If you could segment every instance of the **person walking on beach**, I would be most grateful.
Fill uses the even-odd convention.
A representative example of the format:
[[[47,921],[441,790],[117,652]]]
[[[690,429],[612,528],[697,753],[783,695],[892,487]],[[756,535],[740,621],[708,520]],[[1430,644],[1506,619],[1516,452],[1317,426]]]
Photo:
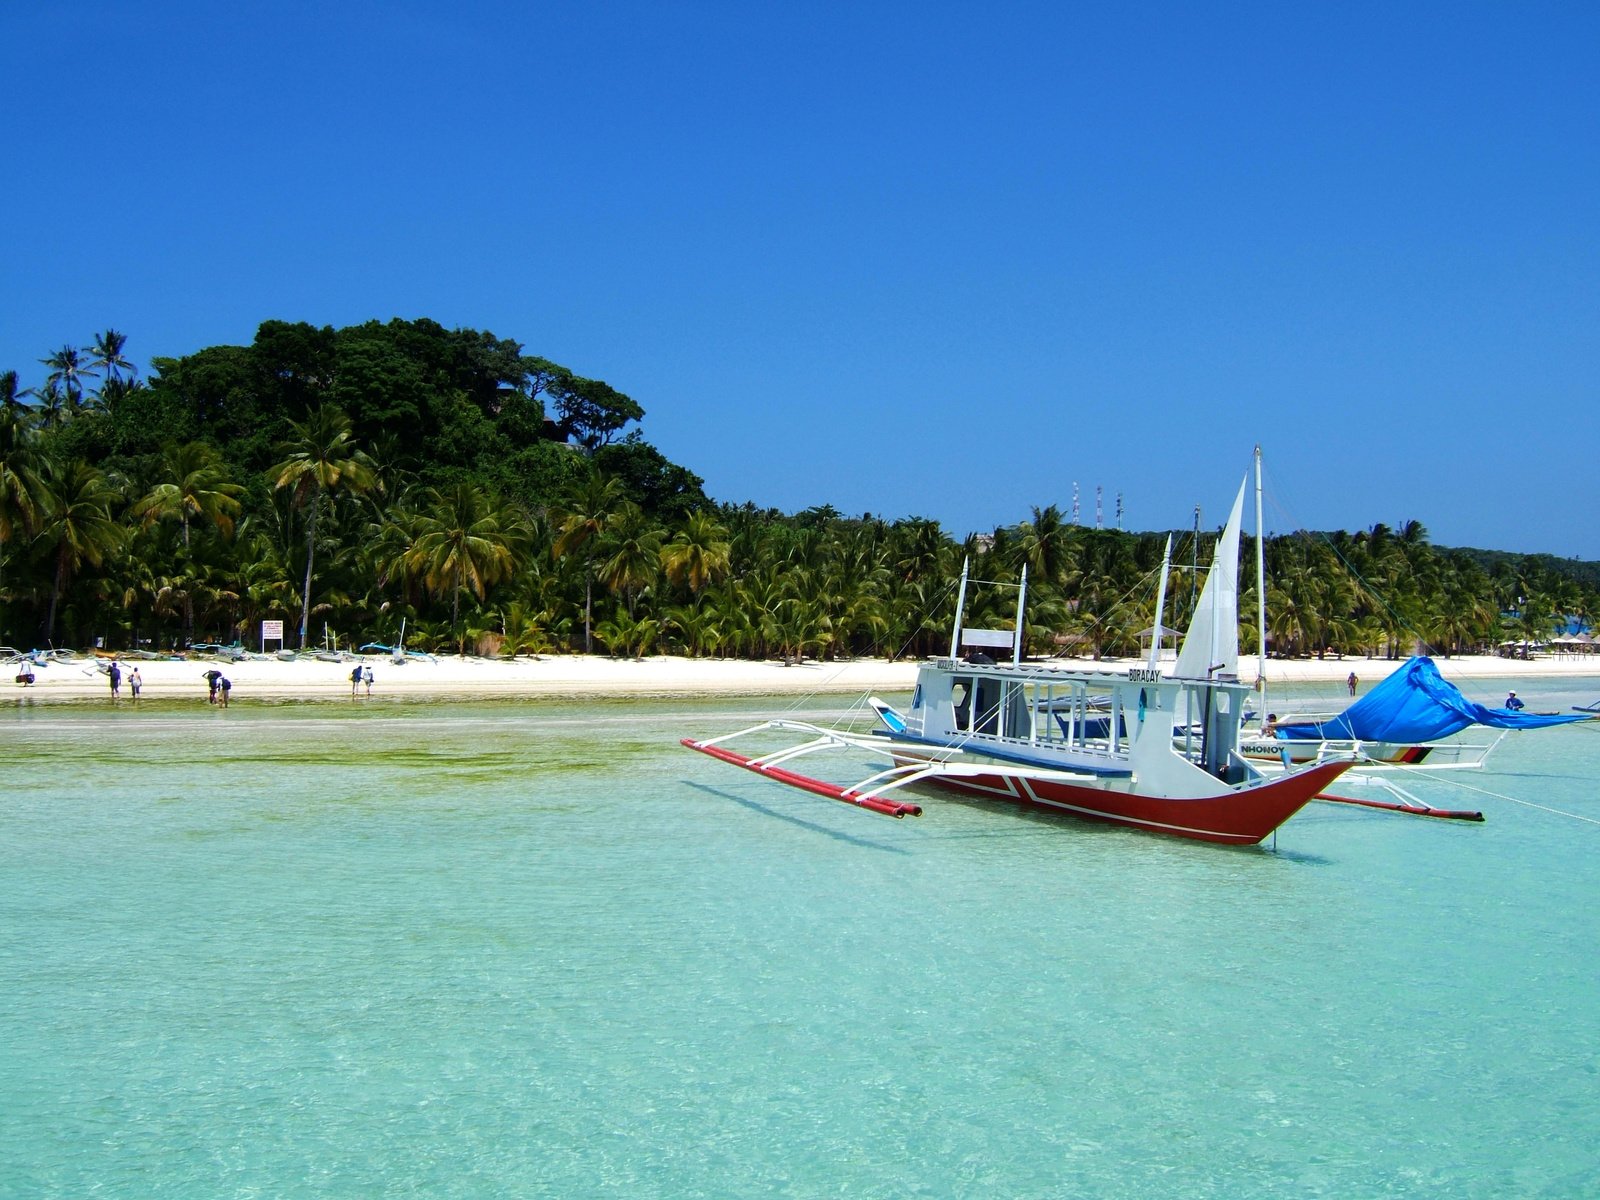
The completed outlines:
[[[351,694],[352,698],[356,698],[359,685],[363,677],[363,669],[362,665],[358,664],[352,669],[350,677],[352,685]]]
[[[219,676],[216,685],[219,691],[221,706],[226,709],[229,705],[229,699],[232,683],[224,676]]]
[[[221,672],[215,669],[210,669],[203,675],[209,686],[208,703],[213,704],[217,703],[218,691],[218,681],[221,677]]]
[[[1355,696],[1357,691],[1358,681],[1356,674],[1352,670],[1347,679],[1348,692],[1350,696]]]
[[[371,664],[366,664],[362,669],[362,678],[365,685],[366,695],[370,699],[374,678],[374,673]]]
[[[130,669],[128,680],[132,700],[135,702],[139,701],[142,685],[142,680],[139,668],[135,666]]]
[[[110,664],[108,673],[111,695],[114,702],[120,697],[121,673],[117,662],[113,659]]]

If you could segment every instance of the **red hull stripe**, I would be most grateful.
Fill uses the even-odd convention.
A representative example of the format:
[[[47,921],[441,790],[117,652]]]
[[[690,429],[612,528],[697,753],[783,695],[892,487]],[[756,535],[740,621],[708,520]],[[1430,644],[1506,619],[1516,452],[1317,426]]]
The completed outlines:
[[[1227,844],[1253,844],[1261,842],[1350,766],[1342,762],[1323,765],[1252,788],[1201,798],[1167,799],[1010,774],[929,780],[932,785],[972,795],[1006,800],[1095,821],[1125,825],[1174,836]]]
[[[1184,838],[1230,844],[1256,844],[1268,836],[1348,768],[1351,764],[1335,761],[1258,785],[1203,798],[1167,799],[1025,775],[998,769],[995,774],[927,779],[927,784],[969,795],[1014,802],[1093,820],[1130,826]],[[821,796],[893,816],[922,815],[918,805],[863,797],[859,793],[778,767],[769,767],[721,747],[682,739],[685,746],[781,782]]]

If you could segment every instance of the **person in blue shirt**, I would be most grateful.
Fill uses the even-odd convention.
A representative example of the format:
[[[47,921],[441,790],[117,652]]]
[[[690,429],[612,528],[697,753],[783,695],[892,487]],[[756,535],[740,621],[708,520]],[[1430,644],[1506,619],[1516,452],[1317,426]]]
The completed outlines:
[[[1269,713],[1262,728],[1262,736],[1282,741],[1282,734],[1278,731],[1277,724],[1278,719],[1276,713]],[[1285,744],[1280,751],[1280,758],[1283,766],[1289,769],[1292,765],[1288,748]]]
[[[1519,699],[1514,691],[1511,691],[1508,696],[1504,704],[1505,708],[1514,712],[1523,710],[1525,706],[1523,701]]]

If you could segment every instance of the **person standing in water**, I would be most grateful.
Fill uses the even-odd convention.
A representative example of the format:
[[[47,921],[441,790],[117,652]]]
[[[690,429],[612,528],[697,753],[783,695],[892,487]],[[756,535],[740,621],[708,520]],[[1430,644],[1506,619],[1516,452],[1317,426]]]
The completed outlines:
[[[135,702],[139,701],[142,685],[142,680],[139,668],[135,666],[130,669],[128,680],[132,700]]]
[[[117,662],[114,658],[110,663],[108,672],[111,695],[114,702],[118,699],[120,694],[121,672]]]

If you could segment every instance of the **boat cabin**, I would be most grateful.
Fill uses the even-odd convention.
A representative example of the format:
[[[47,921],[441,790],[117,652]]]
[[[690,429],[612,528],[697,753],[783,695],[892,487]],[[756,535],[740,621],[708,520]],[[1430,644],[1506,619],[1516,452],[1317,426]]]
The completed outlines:
[[[1236,754],[1239,711],[1250,689],[1236,680],[1192,681],[1165,677],[1157,670],[1137,666],[1122,672],[1070,669],[1041,664],[1016,665],[938,657],[922,666],[900,739],[961,748],[992,757],[1102,774],[1127,774],[1139,759],[1148,767],[1156,755],[1182,758],[1225,782],[1236,782],[1248,772]]]

